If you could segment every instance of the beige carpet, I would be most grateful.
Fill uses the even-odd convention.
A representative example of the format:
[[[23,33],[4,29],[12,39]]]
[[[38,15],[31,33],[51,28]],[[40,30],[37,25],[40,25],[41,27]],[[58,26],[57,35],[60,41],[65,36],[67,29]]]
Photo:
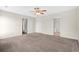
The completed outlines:
[[[79,44],[77,40],[65,38],[59,37],[57,37],[50,35],[38,33],[32,33],[30,34],[29,34],[21,36],[14,37],[10,38],[2,39],[0,41],[0,52],[75,52],[79,51]]]

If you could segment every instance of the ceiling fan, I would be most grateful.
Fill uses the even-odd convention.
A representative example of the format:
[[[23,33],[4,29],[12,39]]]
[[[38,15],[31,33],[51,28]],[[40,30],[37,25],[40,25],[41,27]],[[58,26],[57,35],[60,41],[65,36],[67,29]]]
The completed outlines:
[[[38,8],[34,8],[33,11],[35,14],[35,15],[39,16],[37,15],[42,15],[46,13],[47,10],[43,9],[36,7]]]

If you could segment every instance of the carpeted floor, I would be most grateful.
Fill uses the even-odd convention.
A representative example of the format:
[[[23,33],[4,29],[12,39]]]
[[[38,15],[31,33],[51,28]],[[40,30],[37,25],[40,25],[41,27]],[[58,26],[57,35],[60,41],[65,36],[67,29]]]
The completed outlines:
[[[33,33],[29,34],[21,36],[13,37],[4,39],[0,39],[0,52],[78,52],[79,50],[79,44],[77,40],[71,39],[60,37],[58,37],[50,35],[39,33]]]

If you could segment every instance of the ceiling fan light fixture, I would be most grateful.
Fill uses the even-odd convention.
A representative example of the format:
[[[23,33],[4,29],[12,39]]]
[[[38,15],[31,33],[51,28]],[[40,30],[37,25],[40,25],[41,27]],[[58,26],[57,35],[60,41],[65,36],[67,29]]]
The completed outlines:
[[[37,15],[44,15],[45,14],[47,10],[43,9],[36,7],[38,8],[34,8],[33,11],[35,14],[35,15],[39,16]]]

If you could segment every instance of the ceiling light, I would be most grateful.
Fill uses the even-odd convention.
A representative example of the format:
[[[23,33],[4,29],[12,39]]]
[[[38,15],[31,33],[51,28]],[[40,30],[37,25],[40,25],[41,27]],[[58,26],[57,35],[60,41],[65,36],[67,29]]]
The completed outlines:
[[[33,11],[35,14],[35,15],[39,16],[37,15],[44,15],[45,14],[47,10],[43,9],[36,7],[38,8],[34,8]]]

